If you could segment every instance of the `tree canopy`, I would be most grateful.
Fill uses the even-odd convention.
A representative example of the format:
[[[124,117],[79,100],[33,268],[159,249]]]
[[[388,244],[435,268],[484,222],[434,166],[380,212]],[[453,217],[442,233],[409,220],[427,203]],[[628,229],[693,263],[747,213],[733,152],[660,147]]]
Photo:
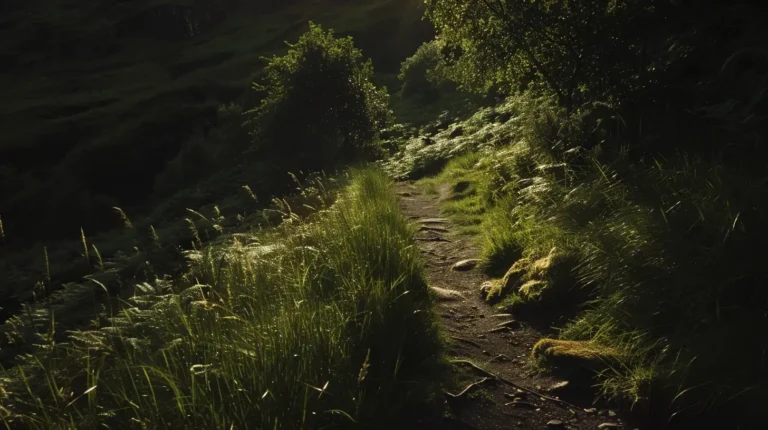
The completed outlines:
[[[484,91],[493,86],[506,90],[522,87],[542,87],[553,92],[566,104],[612,86],[627,85],[631,76],[640,72],[641,65],[621,60],[634,56],[641,56],[644,48],[641,32],[636,28],[653,8],[649,2],[642,0],[619,2],[612,0],[579,1],[567,0],[427,0],[427,15],[435,25],[442,41],[452,48],[447,53],[453,61],[449,74],[466,88]]]

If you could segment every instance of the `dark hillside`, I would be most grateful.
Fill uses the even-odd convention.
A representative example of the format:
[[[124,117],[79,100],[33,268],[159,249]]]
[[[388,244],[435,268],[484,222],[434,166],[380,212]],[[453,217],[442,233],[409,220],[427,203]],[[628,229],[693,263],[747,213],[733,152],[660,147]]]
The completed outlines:
[[[82,224],[89,230],[109,228],[111,206],[119,206],[139,210],[171,188],[157,183],[157,178],[191,138],[205,139],[219,122],[218,105],[239,99],[246,91],[254,72],[262,68],[261,56],[284,49],[284,40],[293,40],[306,29],[309,19],[333,28],[341,35],[353,35],[365,54],[373,59],[378,72],[396,72],[401,61],[432,34],[430,26],[421,20],[420,3],[411,0],[309,1],[182,0],[173,2],[162,0],[111,1],[81,0],[18,1],[4,0],[0,4],[0,83],[5,93],[0,105],[0,211],[9,241],[38,237],[72,236]]]

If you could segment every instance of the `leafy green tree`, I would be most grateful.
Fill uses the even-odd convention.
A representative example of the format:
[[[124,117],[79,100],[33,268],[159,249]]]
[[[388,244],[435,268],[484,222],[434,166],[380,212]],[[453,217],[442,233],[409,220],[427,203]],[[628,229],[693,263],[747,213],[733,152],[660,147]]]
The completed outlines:
[[[631,75],[638,74],[642,66],[626,59],[642,57],[644,47],[641,33],[637,28],[652,7],[644,0],[616,1],[612,0],[576,1],[572,0],[427,0],[427,15],[435,25],[441,39],[455,49],[449,70],[451,78],[469,89],[485,91],[494,86],[515,89],[520,86],[546,89],[556,94],[564,105],[570,106],[587,93],[607,92],[629,84]]]
[[[390,122],[391,114],[388,108],[388,94],[384,88],[377,88],[371,81],[373,74],[372,62],[364,58],[361,51],[355,48],[351,37],[336,38],[332,31],[325,31],[318,25],[310,23],[310,29],[282,56],[271,56],[264,71],[264,84],[254,84],[254,89],[265,94],[259,106],[245,113],[250,117],[246,124],[251,126],[256,151],[265,158],[291,170],[312,170],[325,168],[337,163],[364,156],[376,155],[379,149],[377,143],[379,131]]]

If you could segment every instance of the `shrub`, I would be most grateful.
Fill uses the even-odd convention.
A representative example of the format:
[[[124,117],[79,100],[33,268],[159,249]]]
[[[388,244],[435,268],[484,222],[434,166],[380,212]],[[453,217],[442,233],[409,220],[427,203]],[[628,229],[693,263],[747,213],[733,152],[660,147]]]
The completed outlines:
[[[371,80],[373,76],[372,62],[364,58],[361,51],[354,47],[352,38],[336,38],[332,31],[325,31],[318,25],[310,23],[310,29],[282,56],[270,57],[263,73],[265,84],[253,84],[256,90],[264,92],[265,96],[259,105],[245,114],[250,117],[246,124],[251,126],[256,150],[261,156],[293,171],[322,169],[357,157],[376,155],[378,151],[376,144],[379,131],[389,123],[391,114],[388,108],[388,96],[385,89],[375,87]]]
[[[445,63],[442,56],[440,44],[435,40],[425,43],[419,47],[415,54],[404,61],[401,66],[401,70],[398,76],[403,85],[400,93],[405,97],[420,96],[428,100],[432,100],[438,97],[438,93],[440,86],[444,84],[445,80],[443,75],[444,71]]]

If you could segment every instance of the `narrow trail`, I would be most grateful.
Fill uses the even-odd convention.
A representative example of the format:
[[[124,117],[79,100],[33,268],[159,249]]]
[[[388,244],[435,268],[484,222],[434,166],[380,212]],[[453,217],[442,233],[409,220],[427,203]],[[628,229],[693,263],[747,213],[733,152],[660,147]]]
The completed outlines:
[[[453,418],[431,428],[450,429],[598,429],[625,428],[612,411],[592,409],[592,398],[583,395],[569,396],[573,386],[566,381],[545,375],[532,374],[527,367],[532,346],[548,333],[515,319],[513,315],[501,314],[482,300],[479,293],[479,286],[490,278],[468,264],[461,270],[455,270],[454,266],[457,262],[479,259],[480,250],[470,237],[459,235],[449,220],[440,216],[439,201],[452,197],[449,186],[439,187],[439,195],[431,195],[408,183],[398,183],[397,188],[402,212],[420,227],[417,237],[425,263],[426,277],[436,300],[436,310],[445,338],[449,340],[448,358],[472,376],[465,393],[460,389],[445,396]]]

